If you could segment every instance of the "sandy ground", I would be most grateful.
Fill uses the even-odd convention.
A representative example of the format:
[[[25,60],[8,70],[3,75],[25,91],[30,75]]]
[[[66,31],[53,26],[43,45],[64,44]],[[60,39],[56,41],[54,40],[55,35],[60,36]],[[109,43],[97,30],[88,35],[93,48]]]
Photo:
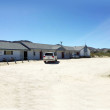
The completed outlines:
[[[110,110],[110,58],[92,58],[88,59],[77,59],[63,60],[59,60],[59,64],[44,64],[43,61],[34,61],[16,64],[15,64],[0,66],[0,110]]]

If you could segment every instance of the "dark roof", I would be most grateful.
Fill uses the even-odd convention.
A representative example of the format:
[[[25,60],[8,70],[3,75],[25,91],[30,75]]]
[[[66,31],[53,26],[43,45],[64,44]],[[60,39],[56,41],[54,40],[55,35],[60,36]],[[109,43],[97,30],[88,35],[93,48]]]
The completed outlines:
[[[44,49],[55,50],[61,49],[64,50],[74,50],[79,51],[85,47],[83,46],[75,46],[73,47],[60,45],[54,45],[44,44],[34,43],[26,42],[22,42],[22,44],[23,44],[30,49],[42,49],[46,50]]]
[[[63,47],[67,50],[74,50],[74,48],[73,47],[65,46]]]
[[[20,50],[24,49],[22,50],[26,49],[28,49],[19,43],[6,42],[0,42],[0,49],[9,50]]]
[[[77,51],[81,50],[86,46],[74,46],[73,49]]]
[[[20,50],[35,49],[40,49],[44,50],[42,49],[47,50],[72,50],[79,51],[85,47],[86,46],[75,46],[73,47],[60,45],[56,45],[42,44],[37,43],[25,42],[21,42],[21,41],[17,43],[16,41],[16,43],[12,42],[2,42],[1,40],[0,45],[0,49],[11,50]]]
[[[85,46],[75,46],[73,47],[65,46],[63,47],[67,50],[73,50],[78,51],[82,50]]]
[[[31,49],[46,49],[55,50],[61,47],[60,45],[53,45],[45,44],[33,43],[26,42],[22,42],[22,44],[23,44],[27,47]]]

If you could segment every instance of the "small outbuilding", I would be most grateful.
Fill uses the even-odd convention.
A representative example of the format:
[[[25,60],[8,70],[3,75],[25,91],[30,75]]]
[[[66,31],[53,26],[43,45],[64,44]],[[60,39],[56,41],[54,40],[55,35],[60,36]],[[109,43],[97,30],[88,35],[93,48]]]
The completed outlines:
[[[87,46],[87,45],[83,46],[76,46],[72,47],[75,48],[73,50],[75,51],[71,54],[76,54],[80,56],[78,57],[90,57],[90,51],[88,47]]]

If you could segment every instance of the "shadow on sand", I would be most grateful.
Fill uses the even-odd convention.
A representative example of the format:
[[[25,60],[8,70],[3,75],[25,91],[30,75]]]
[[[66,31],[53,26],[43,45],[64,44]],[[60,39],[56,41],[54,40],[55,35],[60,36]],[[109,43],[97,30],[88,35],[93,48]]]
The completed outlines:
[[[48,62],[44,64],[59,64],[60,62],[61,61],[57,61],[55,62]]]
[[[105,74],[107,75],[101,75],[101,77],[106,78],[110,78],[110,74]]]

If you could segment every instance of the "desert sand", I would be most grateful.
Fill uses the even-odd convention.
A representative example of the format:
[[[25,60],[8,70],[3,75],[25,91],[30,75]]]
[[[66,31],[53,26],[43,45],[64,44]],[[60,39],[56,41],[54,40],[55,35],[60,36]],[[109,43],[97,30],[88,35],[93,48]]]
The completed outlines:
[[[33,61],[21,63],[16,64],[12,63],[9,65],[1,65],[0,68],[0,110],[110,110],[110,58],[88,58],[86,59],[77,59],[61,60],[60,59],[58,64],[54,64],[52,63],[48,64],[44,64],[43,61]]]

